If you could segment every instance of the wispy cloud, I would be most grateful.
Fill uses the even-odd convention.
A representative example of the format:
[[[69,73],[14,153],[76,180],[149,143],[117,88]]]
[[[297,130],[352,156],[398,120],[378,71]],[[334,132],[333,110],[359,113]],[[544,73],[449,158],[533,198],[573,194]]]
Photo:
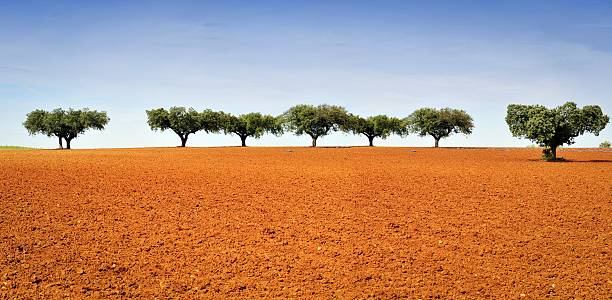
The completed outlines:
[[[32,70],[28,68],[24,67],[11,66],[7,65],[0,65],[0,70],[12,71],[21,72],[31,72]]]
[[[571,27],[577,28],[584,29],[612,29],[612,24],[600,23],[584,23],[582,24],[576,24]]]
[[[217,22],[205,22],[200,25],[200,26],[206,28],[213,28],[226,27],[226,25],[225,23]]]

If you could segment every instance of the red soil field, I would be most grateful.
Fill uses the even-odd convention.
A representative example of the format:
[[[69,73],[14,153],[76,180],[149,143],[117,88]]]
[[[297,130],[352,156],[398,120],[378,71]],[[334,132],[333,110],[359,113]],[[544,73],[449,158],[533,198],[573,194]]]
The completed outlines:
[[[540,298],[548,296],[564,298],[611,298],[612,285],[610,254],[612,211],[612,152],[564,149],[559,154],[571,162],[553,163],[540,162],[538,149],[308,148],[170,148],[52,151],[0,151],[0,298],[127,298],[234,298],[238,297],[363,298]]]

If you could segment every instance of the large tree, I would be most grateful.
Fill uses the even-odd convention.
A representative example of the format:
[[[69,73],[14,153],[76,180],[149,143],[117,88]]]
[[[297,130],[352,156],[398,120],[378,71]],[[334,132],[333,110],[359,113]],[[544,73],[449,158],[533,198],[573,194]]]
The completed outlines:
[[[63,141],[65,140],[67,149],[71,149],[71,141],[79,135],[90,129],[101,130],[107,125],[110,120],[105,112],[92,111],[86,108],[79,110],[70,109],[66,110],[59,108],[52,111],[36,110],[29,113],[23,125],[30,134],[44,134],[50,137],[55,135],[59,141],[59,147],[63,149]]]
[[[308,134],[312,139],[312,146],[316,147],[317,143],[317,139],[339,129],[346,124],[348,118],[348,114],[345,108],[338,106],[323,104],[318,106],[308,105],[297,105],[292,107],[280,117],[285,127],[288,131],[292,131],[297,135]]]
[[[361,134],[367,137],[369,142],[369,146],[373,146],[373,140],[378,137],[382,139],[385,139],[392,134],[404,135],[406,131],[400,119],[383,115],[372,116],[367,118],[365,118],[355,115],[350,115],[346,124],[343,128],[345,131],[349,131],[355,134]]]
[[[572,145],[575,141],[575,137],[582,135],[586,132],[590,132],[597,136],[605,127],[609,121],[609,117],[604,115],[600,107],[595,105],[584,106],[581,110],[574,102],[568,102],[551,110],[541,105],[528,105],[510,104],[507,109],[506,121],[513,136],[529,139],[544,147],[544,158],[548,160],[557,160],[557,147],[562,146],[563,144]]]
[[[417,110],[404,120],[408,131],[416,133],[420,136],[430,135],[434,138],[435,142],[434,146],[438,148],[440,139],[445,138],[455,133],[462,133],[466,135],[471,134],[474,127],[472,117],[463,110],[447,108],[440,109],[430,108],[422,108]]]
[[[249,113],[236,116],[229,114],[225,114],[223,122],[223,131],[227,134],[235,134],[240,137],[242,147],[246,146],[246,141],[247,137],[260,138],[264,133],[281,134],[283,130],[281,124],[278,119],[270,115],[263,115],[260,113]]]
[[[171,130],[179,136],[181,140],[181,147],[185,147],[188,139],[191,134],[195,134],[199,131],[204,131],[208,133],[216,133],[220,131],[222,127],[223,113],[213,111],[209,109],[199,112],[192,108],[187,109],[184,107],[172,107],[169,109],[160,108],[146,111],[148,118],[148,124],[152,130],[161,130],[159,131]]]

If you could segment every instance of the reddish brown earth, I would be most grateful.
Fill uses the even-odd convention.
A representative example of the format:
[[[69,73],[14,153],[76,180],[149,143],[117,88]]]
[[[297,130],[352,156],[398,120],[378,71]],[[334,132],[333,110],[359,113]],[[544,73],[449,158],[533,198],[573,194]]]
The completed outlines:
[[[0,298],[125,297],[156,298],[300,297],[309,298],[433,298],[541,298],[549,295],[564,298],[611,298],[612,292],[610,249],[612,213],[612,152],[561,150],[560,154],[572,162],[548,163],[539,161],[539,150],[513,149],[429,149],[383,148],[317,149],[303,148],[172,148],[164,149],[41,151],[0,151]]]

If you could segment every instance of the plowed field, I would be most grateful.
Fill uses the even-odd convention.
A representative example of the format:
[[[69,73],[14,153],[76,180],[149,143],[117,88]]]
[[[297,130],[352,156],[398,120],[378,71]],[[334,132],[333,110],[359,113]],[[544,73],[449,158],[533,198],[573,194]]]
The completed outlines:
[[[0,151],[0,298],[75,298],[92,297],[115,298],[226,298],[230,297],[379,298],[541,298],[547,296],[609,299],[612,295],[610,248],[612,233],[612,152],[563,150],[559,153],[571,162],[547,163],[539,161],[539,150],[528,149],[286,148],[171,148],[51,151]]]

